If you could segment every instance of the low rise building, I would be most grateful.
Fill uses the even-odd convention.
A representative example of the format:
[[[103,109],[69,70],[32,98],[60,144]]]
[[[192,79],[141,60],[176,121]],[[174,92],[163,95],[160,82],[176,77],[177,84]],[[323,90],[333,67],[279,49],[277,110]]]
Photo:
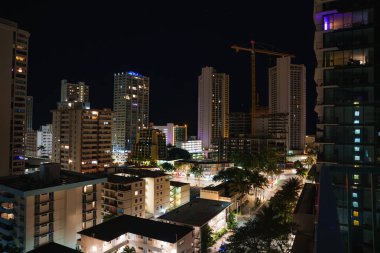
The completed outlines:
[[[184,183],[176,181],[170,181],[170,208],[171,210],[189,202],[190,200],[190,184],[188,183]]]
[[[0,177],[0,236],[2,244],[14,244],[24,252],[32,250],[42,245],[53,241],[62,244],[71,248],[75,248],[79,237],[76,233],[84,229],[100,223],[101,191],[102,183],[106,181],[106,177],[97,177],[93,175],[87,175],[70,171],[61,170],[59,164],[42,164],[38,172],[25,175],[5,177]]]
[[[115,175],[111,175],[107,177],[107,182],[103,183],[102,196],[102,216],[107,215],[120,215],[124,214],[141,217],[145,217],[145,181],[138,177],[134,176],[128,177]]]
[[[167,213],[157,219],[165,221],[169,223],[180,225],[185,225],[190,226],[194,228],[194,243],[195,251],[199,252],[202,243],[201,232],[202,228],[208,225],[212,230],[213,232],[217,232],[222,229],[227,227],[226,216],[227,218],[227,211],[231,204],[230,202],[218,201],[214,200],[204,199],[198,198]]]
[[[121,252],[126,246],[135,248],[136,252],[149,252],[162,253],[167,252],[171,253],[178,252],[194,252],[193,241],[193,231],[192,227],[170,224],[158,221],[150,220],[127,215],[123,215],[85,230],[78,232],[81,236],[80,247],[81,251],[85,253],[116,252]]]
[[[240,193],[232,191],[231,190],[228,184],[228,182],[225,182],[218,185],[210,185],[201,189],[200,192],[200,198],[207,199],[222,201],[229,202],[232,204],[229,209],[229,211],[233,211],[239,208],[247,199],[247,195],[245,194]]]
[[[137,176],[145,181],[145,217],[149,218],[153,216],[156,217],[163,214],[169,209],[170,205],[170,176],[162,171],[155,171],[146,169],[132,168],[125,168],[118,170],[121,171],[115,175],[131,177],[132,176]]]

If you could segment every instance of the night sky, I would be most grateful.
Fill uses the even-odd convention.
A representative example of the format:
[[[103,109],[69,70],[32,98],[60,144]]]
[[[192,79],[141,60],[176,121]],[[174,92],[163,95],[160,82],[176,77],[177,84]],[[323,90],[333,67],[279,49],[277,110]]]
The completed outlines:
[[[229,47],[234,44],[249,47],[249,40],[255,40],[265,48],[291,52],[296,55],[295,63],[305,64],[307,68],[307,131],[310,135],[315,132],[315,119],[314,108],[316,93],[313,79],[315,62],[313,48],[314,27],[313,22],[313,0],[268,0],[264,1],[232,1],[228,4],[223,4],[218,1],[210,3],[191,1],[177,1],[173,3],[162,1],[130,3],[132,1],[77,1],[71,4],[66,1],[43,3],[35,1],[7,1],[12,3],[1,3],[0,16],[18,23],[19,27],[30,32],[28,94],[34,96],[34,128],[52,121],[50,110],[56,108],[56,103],[60,98],[60,79],[66,79],[70,82],[85,81],[90,87],[90,101],[93,108],[112,107],[113,93],[113,74],[132,70],[150,77],[150,121],[158,125],[168,122],[189,124],[189,135],[196,135],[197,121],[197,78],[203,66],[213,66],[220,72],[224,72],[230,74],[230,111],[249,111],[250,103],[250,55],[245,53],[236,53]],[[258,88],[261,104],[267,104],[267,68],[275,63],[274,57],[258,57]]]

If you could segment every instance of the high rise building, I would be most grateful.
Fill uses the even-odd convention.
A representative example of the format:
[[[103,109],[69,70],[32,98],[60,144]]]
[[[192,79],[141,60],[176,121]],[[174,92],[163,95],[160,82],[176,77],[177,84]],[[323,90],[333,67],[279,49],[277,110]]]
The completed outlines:
[[[179,142],[183,142],[187,140],[187,125],[175,125],[172,123],[167,123],[167,125],[165,126],[153,126],[153,128],[157,129],[164,133],[166,137],[166,145],[170,145],[169,144],[179,147]]]
[[[94,172],[103,171],[105,167],[110,166],[112,162],[111,153],[111,118],[112,113],[110,109],[90,110],[80,108],[62,108],[52,111],[53,115],[53,141],[52,160],[57,163],[61,164],[62,169],[71,170],[79,172]]]
[[[316,231],[316,252],[380,252],[380,96],[379,84],[380,80],[378,60],[380,39],[378,29],[380,23],[379,2],[374,0],[364,1],[359,0],[345,1],[324,1],[316,0],[314,9],[316,30],[314,43],[317,62],[315,73],[315,79],[318,96],[315,110],[318,114],[318,120],[316,138],[319,148],[317,168],[320,172],[317,222]]]
[[[89,103],[89,86],[84,83],[86,82],[79,82],[76,84],[72,83],[68,83],[65,79],[61,81],[61,102],[76,102]]]
[[[230,136],[249,135],[251,132],[251,117],[249,113],[241,112],[230,112],[229,117],[229,134]]]
[[[26,128],[25,122],[26,120],[26,103],[27,81],[28,53],[28,42],[30,34],[26,31],[19,29],[16,23],[4,19],[0,19],[0,82],[1,86],[0,103],[0,176],[15,174],[23,174],[25,169],[24,156],[24,135]]]
[[[137,139],[135,144],[133,144],[132,155],[132,159],[138,161],[154,161],[166,159],[167,155],[167,149],[165,139],[165,134],[160,131],[161,130],[150,128],[142,129],[138,131],[137,135]]]
[[[202,140],[203,148],[208,149],[212,148],[214,145],[218,145],[220,140],[223,138],[227,138],[229,134],[229,124],[228,120],[229,110],[229,75],[222,73],[217,73],[213,67],[204,67],[201,74],[198,78],[198,139]]]
[[[52,139],[53,141],[52,132],[52,124],[48,124],[46,125],[42,125],[38,131],[37,132],[37,156],[43,156],[51,158],[52,154]]]
[[[291,64],[291,57],[283,57],[281,58],[277,58],[277,65],[269,69],[269,110],[271,115],[278,115],[283,114],[287,116],[283,118],[278,118],[282,122],[286,122],[286,146],[289,153],[303,153],[305,145],[306,125],[306,71],[304,65]],[[275,121],[274,116],[268,121]]]
[[[26,96],[26,131],[30,131],[33,130],[33,97],[31,96]]]
[[[29,156],[36,157],[37,155],[37,131],[31,130],[30,130],[25,133],[25,156]]]
[[[76,233],[84,229],[100,223],[101,219],[100,211],[101,207],[101,195],[102,183],[106,182],[107,177],[96,177],[68,171],[60,170],[59,164],[42,164],[38,172],[25,175],[0,178],[0,190],[1,194],[0,203],[2,208],[1,212],[0,227],[0,243],[4,245],[14,245],[20,248],[21,252],[28,252],[40,246],[53,241],[75,249],[77,244],[77,240],[81,237]]]
[[[113,111],[114,109],[113,119],[112,138],[113,154],[117,162],[122,162],[126,161],[126,154],[132,150],[132,144],[136,142],[137,131],[148,127],[149,117],[149,78],[131,71],[130,72],[114,74],[114,92]]]

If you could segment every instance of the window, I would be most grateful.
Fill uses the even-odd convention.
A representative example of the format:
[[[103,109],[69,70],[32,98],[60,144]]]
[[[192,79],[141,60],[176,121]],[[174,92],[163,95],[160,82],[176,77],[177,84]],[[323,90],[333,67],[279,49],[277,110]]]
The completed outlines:
[[[355,111],[354,115],[356,116],[360,116],[360,111]]]
[[[359,180],[360,178],[358,174],[354,174],[354,178],[355,180]]]
[[[356,161],[360,161],[360,156],[354,156],[354,160]]]
[[[361,130],[360,132],[360,129],[355,129],[355,134],[360,134]]]
[[[354,147],[354,151],[359,152],[360,151],[360,147],[356,147],[358,146]]]
[[[358,120],[354,120],[354,124],[359,124],[361,122]]]
[[[354,226],[359,226],[360,225],[358,220],[354,220],[353,223]]]
[[[358,194],[356,193],[352,193],[352,197],[355,198],[359,197],[358,196]]]
[[[355,201],[352,203],[353,207],[358,208],[359,207],[358,202]]]
[[[135,191],[135,196],[139,195],[138,194],[138,191]]]
[[[361,141],[361,139],[359,138],[355,138],[354,141],[356,143],[360,143]]]

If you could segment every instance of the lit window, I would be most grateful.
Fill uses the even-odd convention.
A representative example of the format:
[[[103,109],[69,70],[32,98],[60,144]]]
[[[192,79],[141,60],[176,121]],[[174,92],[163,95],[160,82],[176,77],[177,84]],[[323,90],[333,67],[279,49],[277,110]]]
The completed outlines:
[[[354,120],[354,124],[359,124],[361,122],[358,120]]]
[[[360,152],[360,147],[354,147],[354,151],[358,152],[359,150]]]
[[[354,156],[355,161],[360,161],[360,156]]]
[[[352,192],[352,196],[353,198],[357,198],[358,196],[358,194],[354,192],[353,194]]]
[[[361,139],[359,138],[355,138],[354,141],[356,143],[360,143],[361,141]]]
[[[360,116],[360,111],[355,111],[354,114],[356,116]]]
[[[353,207],[358,208],[359,207],[358,202],[355,201],[352,203]]]
[[[354,174],[354,178],[355,180],[359,180],[359,178],[360,178],[358,174]]]
[[[360,129],[355,129],[355,134],[360,134]]]
[[[135,196],[138,195],[138,191],[135,191]]]
[[[354,226],[359,226],[359,221],[358,220],[354,220],[353,223]]]
[[[358,217],[359,216],[359,212],[357,211],[353,211],[353,215],[354,217]]]

